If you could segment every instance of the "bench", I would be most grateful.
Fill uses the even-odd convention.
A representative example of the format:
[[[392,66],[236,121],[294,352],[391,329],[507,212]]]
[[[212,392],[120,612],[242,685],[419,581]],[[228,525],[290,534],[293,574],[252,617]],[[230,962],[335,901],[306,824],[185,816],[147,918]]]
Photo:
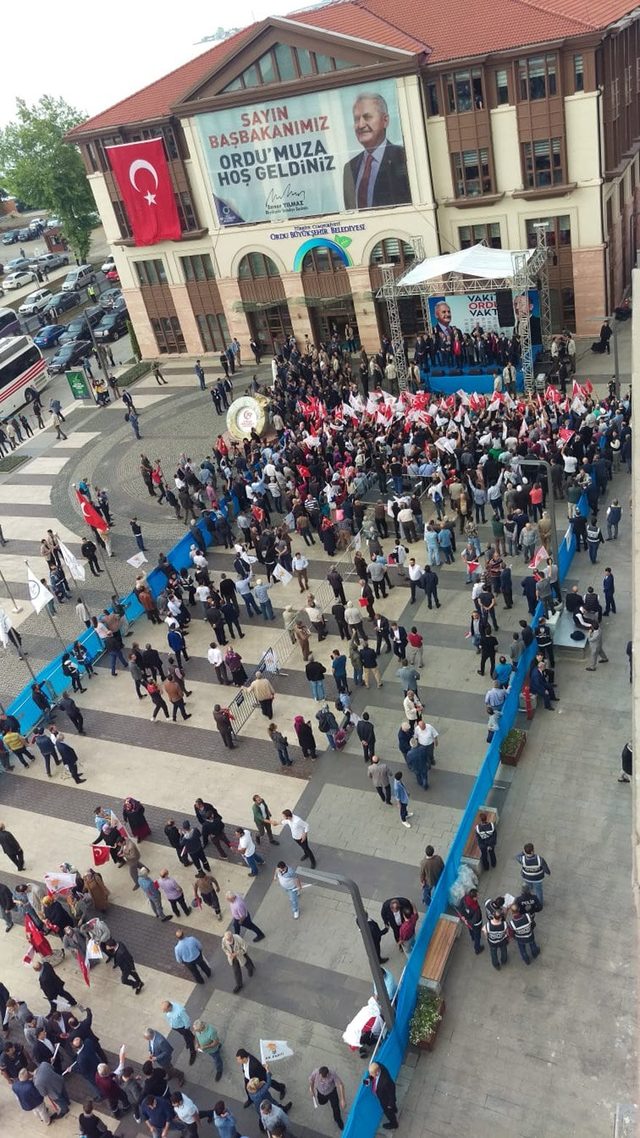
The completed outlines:
[[[456,917],[445,914],[438,920],[423,963],[420,980],[420,984],[439,995],[441,990],[450,956],[456,939],[460,931],[461,921]]]
[[[564,608],[561,614],[557,621],[553,630],[553,642],[554,650],[562,649],[575,650],[581,652],[584,656],[584,651],[587,645],[586,634],[584,640],[576,640],[571,638],[571,634],[577,630],[572,615]]]
[[[469,865],[477,875],[479,874],[481,866],[481,860],[480,851],[475,828],[479,822],[481,813],[485,813],[488,820],[498,826],[499,819],[497,810],[493,807],[481,806],[478,811],[475,817],[464,848],[461,857],[462,862]]]

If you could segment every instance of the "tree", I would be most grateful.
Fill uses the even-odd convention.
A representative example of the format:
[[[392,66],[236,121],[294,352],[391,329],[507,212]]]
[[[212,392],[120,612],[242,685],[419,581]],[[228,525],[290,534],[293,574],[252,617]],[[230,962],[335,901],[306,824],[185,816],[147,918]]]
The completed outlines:
[[[24,100],[17,99],[17,119],[0,132],[0,180],[15,197],[33,203],[38,208],[47,209],[60,218],[64,234],[76,255],[83,261],[87,259],[95,214],[95,204],[79,151],[64,140],[67,132],[87,117],[60,98],[44,96],[36,103],[29,107]]]

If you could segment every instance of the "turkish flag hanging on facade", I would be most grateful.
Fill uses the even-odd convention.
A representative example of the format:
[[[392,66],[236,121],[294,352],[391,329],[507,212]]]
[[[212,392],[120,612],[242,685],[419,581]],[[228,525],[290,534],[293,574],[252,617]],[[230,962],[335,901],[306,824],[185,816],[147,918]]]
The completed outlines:
[[[76,489],[76,497],[80,505],[83,517],[87,525],[102,532],[106,532],[108,528],[107,524],[102,516],[91,503],[86,496]]]
[[[147,246],[166,240],[178,240],[181,235],[181,227],[163,140],[159,138],[122,145],[107,147],[109,159],[132,229],[136,246]]]

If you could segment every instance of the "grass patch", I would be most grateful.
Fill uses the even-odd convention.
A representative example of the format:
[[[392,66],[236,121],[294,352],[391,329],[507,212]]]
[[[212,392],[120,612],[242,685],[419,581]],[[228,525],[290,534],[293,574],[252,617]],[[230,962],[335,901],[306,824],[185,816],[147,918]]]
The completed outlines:
[[[22,454],[10,454],[0,460],[0,473],[13,471],[32,458],[32,455]]]

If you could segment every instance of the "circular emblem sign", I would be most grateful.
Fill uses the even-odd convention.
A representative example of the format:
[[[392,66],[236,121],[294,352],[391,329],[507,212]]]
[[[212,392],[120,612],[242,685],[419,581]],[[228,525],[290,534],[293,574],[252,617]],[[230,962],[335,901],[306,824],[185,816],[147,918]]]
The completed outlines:
[[[252,431],[261,434],[265,425],[265,409],[257,400],[250,396],[244,396],[234,400],[227,413],[227,426],[230,436],[235,439],[241,440],[250,436]]]

